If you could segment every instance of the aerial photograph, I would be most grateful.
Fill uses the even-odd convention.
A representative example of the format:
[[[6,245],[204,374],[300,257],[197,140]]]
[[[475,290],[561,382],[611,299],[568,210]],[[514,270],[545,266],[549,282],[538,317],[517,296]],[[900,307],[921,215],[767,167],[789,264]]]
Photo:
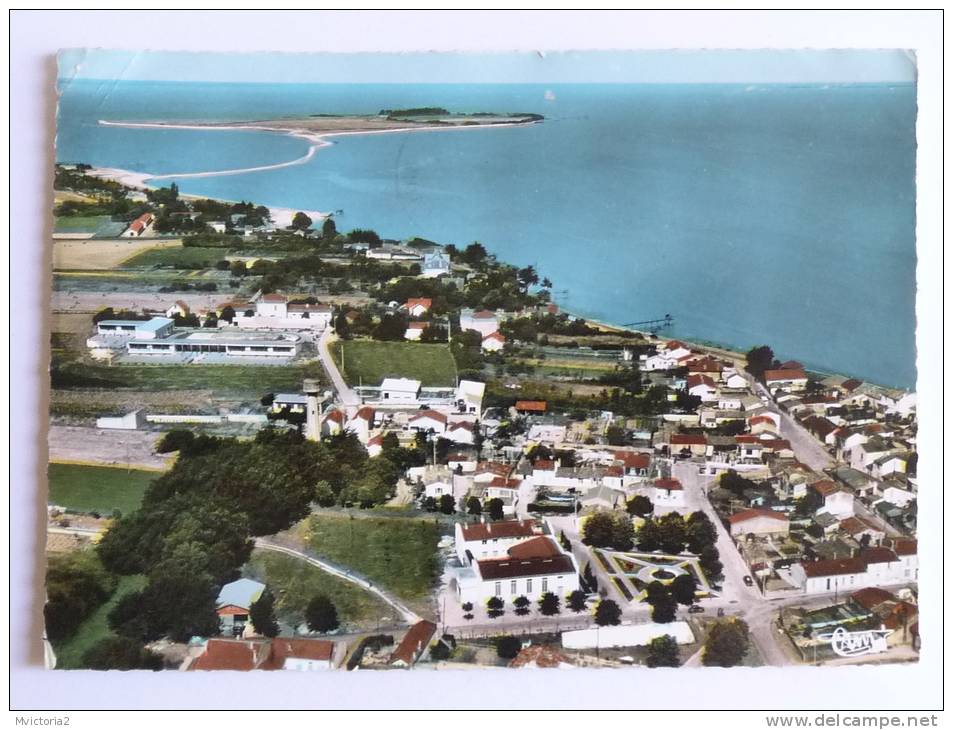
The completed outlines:
[[[464,54],[232,54],[66,49],[58,57],[53,198],[45,596],[45,665],[50,670],[252,671],[414,671],[602,668],[608,671],[903,664],[919,659],[916,290],[917,59],[903,51],[670,51]]]

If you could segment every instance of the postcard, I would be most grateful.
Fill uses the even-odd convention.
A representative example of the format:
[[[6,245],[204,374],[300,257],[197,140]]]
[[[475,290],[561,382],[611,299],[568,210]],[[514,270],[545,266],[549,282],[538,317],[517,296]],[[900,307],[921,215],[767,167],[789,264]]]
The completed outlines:
[[[916,62],[904,51],[756,51],[364,56],[142,52],[75,49],[60,53],[54,182],[45,647],[48,667],[55,669],[309,671],[494,669],[831,666],[918,661],[918,625],[915,164]]]

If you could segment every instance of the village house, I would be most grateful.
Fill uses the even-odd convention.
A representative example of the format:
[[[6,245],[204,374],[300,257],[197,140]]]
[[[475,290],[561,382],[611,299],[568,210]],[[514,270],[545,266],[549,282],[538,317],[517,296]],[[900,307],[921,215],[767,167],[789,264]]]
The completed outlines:
[[[769,392],[774,393],[778,390],[798,392],[804,390],[807,385],[807,377],[805,373],[802,369],[792,369],[790,370],[779,369],[775,370],[765,370],[764,377],[765,384]]]
[[[423,255],[421,276],[425,278],[436,278],[450,273],[451,267],[450,257],[442,249],[436,249]]]
[[[538,414],[545,413],[547,409],[547,405],[546,401],[517,400],[514,407],[518,414]]]
[[[347,424],[347,430],[355,434],[361,443],[366,445],[369,443],[370,433],[376,422],[377,417],[374,408],[367,406],[361,406],[354,414]]]
[[[235,327],[247,329],[308,330],[320,332],[330,325],[334,313],[330,306],[305,302],[292,302],[284,295],[272,293],[263,295],[255,302],[254,310],[237,308],[230,322],[222,318],[218,319],[218,326],[222,328]]]
[[[468,565],[474,560],[505,557],[509,548],[516,544],[538,536],[545,535],[546,531],[543,524],[534,519],[493,522],[482,521],[470,524],[455,523],[455,548],[456,554],[462,565]]]
[[[860,544],[864,544],[865,539],[870,546],[879,546],[885,537],[885,532],[880,528],[863,518],[858,516],[853,516],[839,522],[839,529]]]
[[[482,404],[485,391],[485,383],[477,381],[465,380],[460,380],[455,395],[455,401],[458,412],[466,414],[481,414]]]
[[[733,368],[727,368],[722,370],[721,378],[726,388],[742,390],[748,387],[748,381]]]
[[[392,653],[388,663],[391,666],[399,668],[410,668],[425,654],[436,631],[436,624],[426,620],[421,620],[410,628]]]
[[[460,313],[460,328],[462,331],[473,330],[479,332],[483,338],[499,330],[499,317],[493,312],[486,310],[475,311],[470,309],[463,309]]]
[[[827,513],[838,519],[846,519],[854,515],[854,495],[829,479],[824,479],[811,484],[809,488],[823,500],[823,505],[817,510],[817,514]]]
[[[672,340],[659,347],[657,353],[644,359],[640,358],[640,369],[644,371],[663,371],[675,369],[687,363],[693,353],[682,342]]]
[[[424,331],[428,328],[429,324],[428,322],[409,322],[404,334],[404,339],[412,341],[420,341]]]
[[[686,384],[687,391],[690,395],[698,397],[704,402],[718,401],[718,389],[716,384],[712,378],[707,375],[701,374],[690,374],[687,379]]]
[[[405,306],[409,315],[415,318],[420,317],[431,310],[432,304],[432,299],[428,298],[409,298],[406,303]]]
[[[126,230],[122,232],[121,237],[128,238],[134,238],[143,236],[150,231],[155,221],[155,216],[151,213],[147,212],[142,214],[130,223]]]
[[[263,583],[246,578],[242,578],[222,586],[216,601],[216,612],[219,617],[221,634],[231,637],[243,637],[247,632],[254,633],[254,628],[250,623],[249,617],[251,605],[260,598],[266,587]]]
[[[503,349],[506,343],[506,338],[500,332],[496,331],[491,333],[483,338],[481,342],[481,349],[486,352],[497,352]]]
[[[676,455],[687,453],[695,457],[705,456],[709,450],[709,446],[707,438],[704,434],[693,434],[671,433],[668,438],[668,444],[669,454]]]
[[[405,378],[384,378],[380,387],[380,397],[381,401],[386,401],[397,404],[417,404],[421,388],[421,381]]]
[[[655,479],[652,487],[650,499],[657,510],[668,508],[674,509],[685,506],[683,486],[679,480],[671,477]]]
[[[422,260],[421,254],[415,250],[411,248],[391,243],[385,243],[375,248],[369,248],[365,253],[365,257],[370,259],[383,260],[418,262]]]
[[[735,513],[728,518],[730,534],[734,536],[745,536],[750,534],[762,536],[788,536],[790,524],[788,517],[784,513],[769,509],[753,508]]]
[[[474,424],[465,421],[461,421],[450,424],[446,429],[445,436],[451,441],[456,444],[473,445],[475,440],[474,432],[475,428]]]

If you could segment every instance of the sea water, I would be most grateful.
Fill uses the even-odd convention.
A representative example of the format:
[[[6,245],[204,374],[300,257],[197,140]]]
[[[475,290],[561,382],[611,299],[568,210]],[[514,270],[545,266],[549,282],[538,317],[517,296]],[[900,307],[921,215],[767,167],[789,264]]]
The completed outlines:
[[[556,302],[576,313],[620,325],[672,314],[676,324],[663,334],[744,348],[768,343],[782,359],[796,358],[812,368],[905,388],[915,387],[915,86],[909,85],[370,85],[197,84],[73,81],[61,88],[56,159],[165,175],[255,167],[296,160],[307,153],[308,141],[274,132],[124,128],[98,125],[98,121],[261,120],[315,114],[369,114],[387,108],[440,105],[454,112],[537,112],[546,120],[533,126],[339,137],[304,164],[242,174],[177,180],[182,192],[309,210],[338,211],[338,229],[374,228],[387,238],[419,237],[462,246],[477,239],[504,261],[533,266],[553,281]]]

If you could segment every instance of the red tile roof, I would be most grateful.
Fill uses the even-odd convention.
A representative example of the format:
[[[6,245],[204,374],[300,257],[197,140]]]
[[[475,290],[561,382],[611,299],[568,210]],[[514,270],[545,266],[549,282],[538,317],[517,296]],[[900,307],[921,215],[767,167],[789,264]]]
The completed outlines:
[[[515,405],[516,411],[522,411],[545,412],[547,407],[546,401],[518,400]]]
[[[831,480],[820,480],[810,485],[813,490],[817,492],[820,496],[825,497],[838,492],[842,491],[841,487]]]
[[[543,471],[551,471],[556,468],[556,464],[554,460],[542,459],[538,459],[533,463],[533,468]]]
[[[553,557],[539,557],[519,559],[481,560],[476,561],[481,577],[485,580],[492,580],[560,574],[574,573],[575,569],[572,561],[569,556],[561,554]]]
[[[375,411],[372,407],[366,406],[359,408],[355,415],[355,420],[359,418],[365,420],[369,423],[373,422],[375,414]]]
[[[312,639],[296,639],[276,638],[271,641],[271,656],[261,665],[261,669],[270,670],[283,669],[286,659],[301,659],[315,661],[330,661],[333,655],[335,645],[331,641]]]
[[[328,420],[333,421],[339,424],[344,424],[345,416],[343,412],[337,409],[335,409],[330,411],[325,415],[325,419]]]
[[[495,313],[491,311],[487,310],[479,310],[481,311],[474,312],[472,316],[475,319],[491,319],[496,317]]]
[[[829,577],[841,575],[861,574],[866,572],[866,563],[858,557],[851,558],[824,560],[820,560],[812,562],[802,562],[801,565],[805,573],[808,578],[825,577]]]
[[[806,373],[801,369],[796,369],[786,370],[779,369],[775,370],[766,370],[764,374],[766,382],[773,381],[780,381],[802,379],[806,379]]]
[[[497,476],[488,482],[483,482],[487,487],[511,489],[518,489],[521,483],[520,480],[514,479],[509,479]]]
[[[194,670],[220,670],[249,671],[258,667],[266,656],[268,651],[268,643],[261,641],[231,640],[214,638],[207,641],[205,651],[194,660],[189,669]]]
[[[436,624],[423,620],[413,625],[392,653],[389,662],[393,663],[401,661],[410,666],[427,647],[436,630]]]
[[[542,526],[534,520],[509,520],[497,522],[479,522],[461,526],[462,534],[465,541],[472,541],[499,538],[531,537],[542,534]]]
[[[660,478],[655,480],[654,485],[658,489],[664,489],[668,491],[681,491],[683,488],[681,482],[677,479],[669,477],[667,478]]]
[[[406,303],[407,309],[412,309],[415,305],[419,305],[429,310],[432,306],[432,298],[409,298]]]
[[[703,357],[689,363],[689,373],[720,373],[722,369],[722,365],[717,361],[710,357]]]
[[[429,322],[415,322],[417,321],[408,323],[407,328],[409,330],[420,330],[422,331],[429,327]]]
[[[864,608],[868,610],[872,610],[877,606],[887,601],[896,600],[892,593],[878,587],[867,587],[855,592],[851,594],[850,598]]]
[[[617,460],[621,461],[626,468],[639,469],[645,469],[649,467],[651,463],[651,457],[649,454],[628,452],[615,452],[614,456]]]
[[[507,339],[498,331],[491,333],[482,339],[484,343],[488,340],[494,340],[505,343]]]
[[[769,416],[765,415],[757,415],[759,416],[754,416],[748,419],[749,426],[751,426],[763,423],[769,423],[774,426],[776,425],[774,419]]]
[[[507,554],[514,559],[544,558],[561,555],[561,551],[551,538],[544,536],[538,536],[517,544],[511,547],[507,550]]]
[[[417,413],[414,417],[410,419],[410,423],[426,418],[429,418],[445,425],[447,422],[447,416],[435,410],[425,410]]]
[[[478,475],[490,473],[499,476],[507,476],[511,472],[511,468],[509,465],[498,462],[490,461],[484,461],[477,464],[475,473]]]
[[[288,299],[284,296],[280,294],[264,294],[260,299],[260,301],[270,303],[287,303]]]
[[[892,542],[893,549],[897,556],[908,556],[917,555],[917,540],[913,539],[894,539]]]
[[[448,430],[456,430],[460,429],[473,432],[474,428],[474,424],[466,421],[462,421],[450,425]]]
[[[715,382],[709,377],[703,374],[693,374],[688,376],[687,381],[687,387],[690,389],[701,385],[705,385],[711,388],[715,388],[716,386]]]
[[[680,341],[674,340],[668,342],[664,345],[664,349],[669,350],[686,349],[690,349],[685,344]]]
[[[774,519],[785,523],[789,522],[789,518],[783,513],[774,510],[766,509],[753,508],[741,511],[730,516],[728,520],[730,524],[736,524],[760,517]]]
[[[867,565],[874,564],[889,563],[898,561],[897,555],[891,550],[885,547],[874,547],[862,551],[860,557]]]
[[[841,387],[846,391],[850,392],[863,385],[863,381],[856,379],[849,379],[841,382]]]

